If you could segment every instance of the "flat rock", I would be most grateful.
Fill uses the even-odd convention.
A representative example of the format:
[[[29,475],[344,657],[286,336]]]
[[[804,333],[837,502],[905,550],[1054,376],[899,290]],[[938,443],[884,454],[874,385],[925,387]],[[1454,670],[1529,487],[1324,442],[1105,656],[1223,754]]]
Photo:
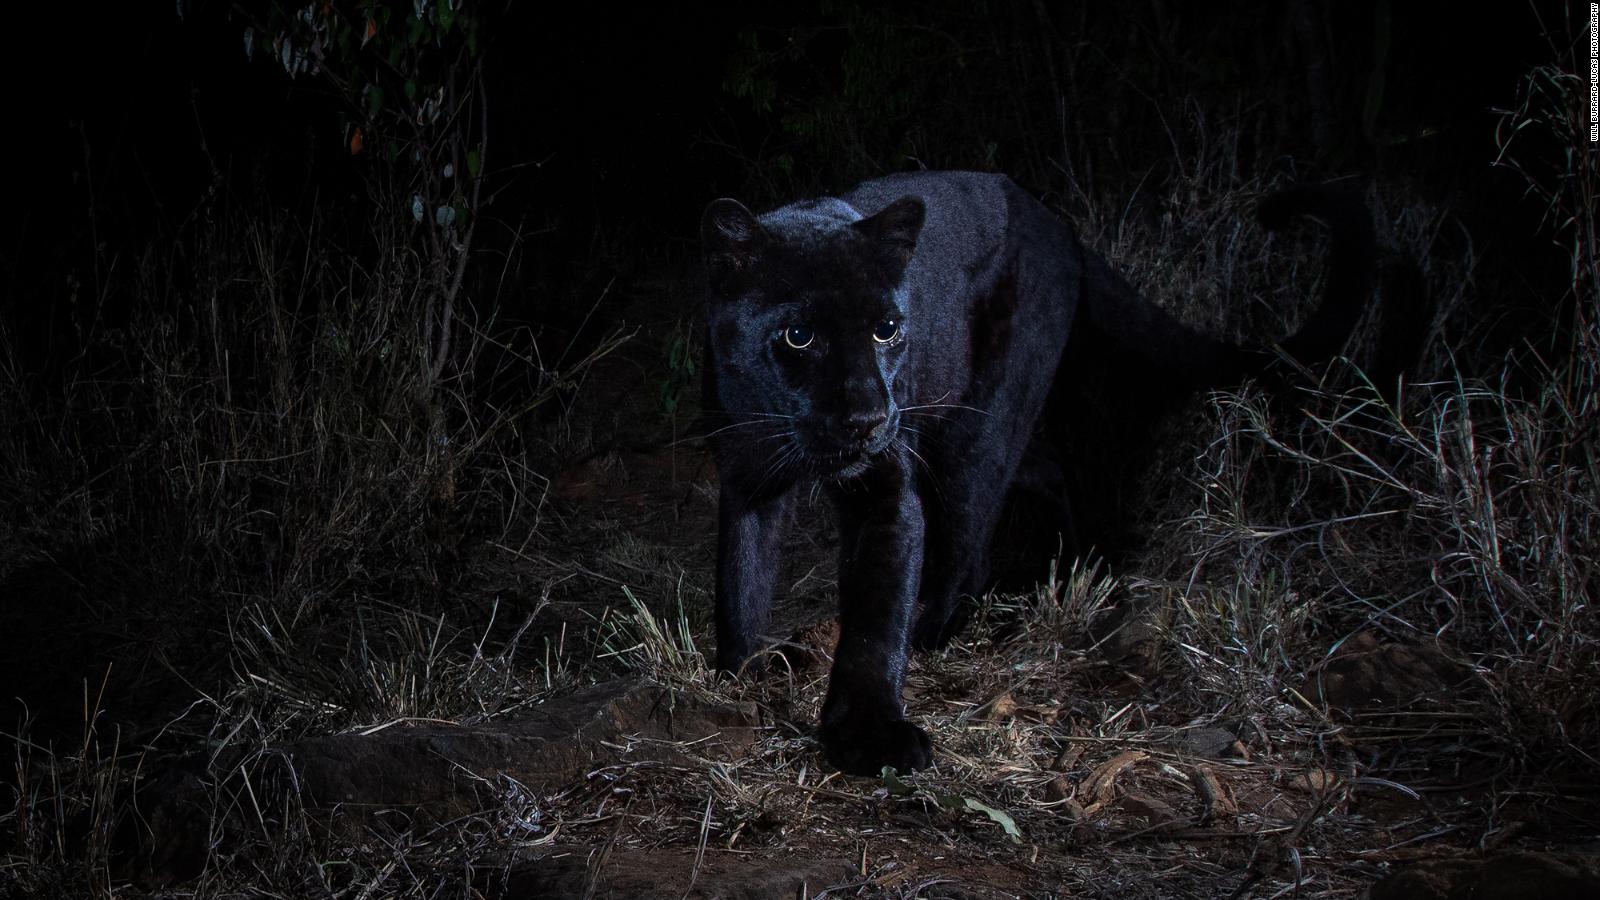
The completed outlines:
[[[1167,743],[1184,756],[1212,758],[1247,758],[1248,754],[1239,738],[1232,730],[1218,726],[1199,726],[1179,730]]]
[[[1160,607],[1149,595],[1140,594],[1123,599],[1116,607],[1090,624],[1088,636],[1097,658],[1116,669],[1139,678],[1149,678],[1159,674],[1159,659],[1163,644]]]
[[[680,758],[688,744],[697,756],[734,760],[755,742],[760,716],[754,703],[716,704],[639,680],[620,680],[591,685],[509,717],[471,726],[397,725],[368,733],[346,733],[310,738],[248,753],[237,749],[179,760],[138,792],[136,810],[121,823],[116,844],[130,875],[144,882],[171,883],[197,875],[210,846],[239,829],[251,827],[262,813],[274,820],[296,805],[318,812],[315,818],[335,830],[368,824],[377,813],[399,813],[384,818],[401,827],[435,824],[496,807],[508,788],[535,795],[553,792],[601,766],[627,759],[669,761]]]
[[[1415,703],[1458,696],[1470,690],[1471,669],[1432,646],[1382,642],[1368,632],[1352,636],[1331,658],[1320,665],[1317,681],[1321,698],[1332,708],[1346,712],[1400,709]]]
[[[479,809],[481,785],[506,777],[533,791],[549,790],[577,779],[594,767],[616,761],[619,753],[610,745],[626,745],[631,738],[651,743],[637,758],[661,760],[676,758],[676,743],[692,742],[698,755],[732,760],[753,744],[758,717],[754,704],[714,705],[643,682],[615,681],[594,685],[540,705],[515,718],[462,727],[434,725],[389,728],[372,734],[338,734],[298,741],[283,748],[313,807],[413,809],[439,821]]]

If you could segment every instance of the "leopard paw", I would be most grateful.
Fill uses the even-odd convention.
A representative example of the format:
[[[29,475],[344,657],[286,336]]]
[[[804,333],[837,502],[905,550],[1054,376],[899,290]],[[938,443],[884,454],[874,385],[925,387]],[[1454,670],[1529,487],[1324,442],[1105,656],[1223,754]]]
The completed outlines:
[[[932,746],[930,738],[922,729],[903,719],[871,719],[839,722],[822,730],[822,747],[829,762],[845,773],[859,775],[878,775],[886,765],[902,773],[928,767],[932,760]]]

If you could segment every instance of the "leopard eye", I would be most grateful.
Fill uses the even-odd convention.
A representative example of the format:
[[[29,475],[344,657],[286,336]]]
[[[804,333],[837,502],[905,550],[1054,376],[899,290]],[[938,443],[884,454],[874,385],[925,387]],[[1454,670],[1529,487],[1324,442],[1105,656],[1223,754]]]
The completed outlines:
[[[814,341],[814,332],[811,327],[804,325],[792,325],[784,330],[784,342],[793,349],[805,349]]]
[[[899,334],[900,323],[893,319],[887,319],[878,323],[873,329],[872,336],[877,343],[890,343]]]

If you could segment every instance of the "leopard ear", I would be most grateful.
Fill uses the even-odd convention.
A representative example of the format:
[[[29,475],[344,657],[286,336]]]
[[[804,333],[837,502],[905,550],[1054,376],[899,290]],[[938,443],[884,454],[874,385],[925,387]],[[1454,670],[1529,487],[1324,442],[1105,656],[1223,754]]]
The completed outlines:
[[[885,246],[904,264],[910,261],[925,220],[926,209],[922,200],[914,196],[907,196],[899,199],[872,216],[856,222],[854,227]]]
[[[745,268],[755,259],[770,240],[769,234],[752,213],[738,201],[723,197],[710,203],[703,214],[701,226],[702,242],[707,266],[714,273],[735,271]]]

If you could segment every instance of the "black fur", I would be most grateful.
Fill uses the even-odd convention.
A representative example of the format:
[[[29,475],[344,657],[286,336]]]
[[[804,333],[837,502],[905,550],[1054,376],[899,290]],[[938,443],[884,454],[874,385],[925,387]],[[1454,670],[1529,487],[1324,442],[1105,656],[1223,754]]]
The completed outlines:
[[[732,199],[711,203],[701,223],[709,276],[706,405],[721,485],[716,611],[719,667],[737,671],[759,647],[780,565],[783,525],[800,487],[820,483],[836,508],[841,538],[839,581],[841,633],[820,729],[827,758],[846,772],[874,774],[886,764],[903,771],[928,765],[932,749],[924,732],[905,720],[900,698],[909,647],[940,647],[960,625],[961,598],[980,596],[988,585],[990,544],[1007,494],[1047,402],[1063,404],[1065,386],[1096,393],[1110,371],[1166,399],[1262,372],[1277,356],[1202,336],[1143,299],[1063,222],[1004,176],[974,173],[912,173],[866,182],[841,197],[802,201],[756,217]],[[1332,189],[1299,188],[1265,202],[1261,215],[1273,225],[1299,211],[1324,215],[1335,225],[1328,296],[1306,327],[1282,343],[1282,350],[1307,361],[1335,354],[1357,321],[1370,291],[1371,226],[1360,204]],[[1109,520],[1101,511],[1068,504],[1061,529],[1078,548],[1090,547]]]

